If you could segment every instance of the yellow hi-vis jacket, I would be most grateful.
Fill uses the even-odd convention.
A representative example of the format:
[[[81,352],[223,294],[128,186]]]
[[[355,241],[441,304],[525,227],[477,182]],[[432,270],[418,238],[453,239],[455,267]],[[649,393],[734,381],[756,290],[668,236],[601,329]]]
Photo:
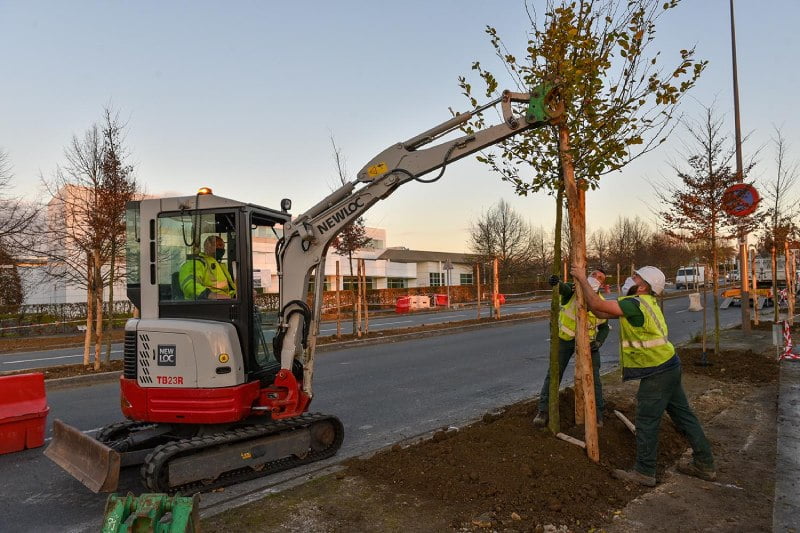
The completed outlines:
[[[190,255],[179,271],[179,282],[184,298],[192,300],[205,298],[211,292],[227,295],[231,298],[235,297],[236,291],[235,284],[226,266],[220,263],[213,257],[203,253],[196,255]]]
[[[574,292],[566,304],[562,305],[559,314],[559,338],[566,341],[575,339],[575,331],[577,327],[576,313],[577,307],[577,300],[576,295]],[[607,319],[603,319],[596,317],[593,313],[589,312],[587,314],[590,342],[596,338],[598,326],[607,321]],[[601,299],[604,297],[598,293]]]
[[[635,296],[623,297],[619,299],[634,298],[638,300],[644,317],[644,324],[640,327],[633,326],[624,316],[620,318],[620,335],[622,346],[622,368],[651,368],[659,366],[670,360],[675,354],[674,346],[669,342],[667,336],[668,332],[666,321],[655,297],[643,294]]]

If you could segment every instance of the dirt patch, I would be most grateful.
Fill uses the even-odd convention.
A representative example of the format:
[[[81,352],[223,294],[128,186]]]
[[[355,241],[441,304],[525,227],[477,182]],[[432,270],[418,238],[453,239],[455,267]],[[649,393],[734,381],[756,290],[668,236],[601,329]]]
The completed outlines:
[[[691,373],[728,381],[753,383],[754,384],[774,382],[779,371],[779,363],[776,359],[767,357],[752,350],[736,351],[724,351],[718,356],[711,351],[707,350],[706,359],[707,366],[702,366],[702,348],[686,348],[680,350],[680,356],[683,363],[683,373]]]
[[[304,486],[202,521],[206,530],[285,531],[543,531],[548,524],[564,531],[590,531],[624,522],[624,514],[630,502],[652,499],[655,503],[642,512],[632,530],[668,530],[679,510],[660,511],[662,497],[672,499],[677,489],[662,489],[672,483],[699,481],[667,472],[687,447],[687,443],[665,415],[659,440],[658,487],[652,490],[611,479],[611,469],[631,467],[635,453],[634,435],[611,413],[615,408],[634,418],[636,382],[621,383],[618,374],[604,377],[607,408],[603,426],[599,431],[601,460],[598,465],[589,460],[582,449],[552,436],[547,430],[534,429],[531,422],[537,408],[534,402],[518,403],[462,429],[444,428],[427,439],[406,445],[395,445],[368,458],[345,461],[345,471],[317,480],[312,487]],[[684,387],[704,425],[745,396],[777,380],[777,367],[771,359],[748,350],[722,352],[725,363],[701,368],[688,362],[697,354],[684,350]],[[760,485],[761,497],[740,496],[749,486],[735,479],[732,500],[719,499],[736,508],[738,531],[763,530],[769,498]],[[721,465],[733,471],[739,460],[724,450],[733,435],[748,436],[730,423],[720,430],[723,441],[709,434]],[[560,397],[562,431],[582,440],[584,428],[574,425],[572,393],[568,388]],[[711,509],[718,496],[711,492],[708,504],[696,515],[697,530],[719,529],[702,525],[724,523],[732,514]],[[695,499],[710,489],[701,485]],[[764,440],[774,447],[774,434]],[[770,479],[765,472],[760,479]]]

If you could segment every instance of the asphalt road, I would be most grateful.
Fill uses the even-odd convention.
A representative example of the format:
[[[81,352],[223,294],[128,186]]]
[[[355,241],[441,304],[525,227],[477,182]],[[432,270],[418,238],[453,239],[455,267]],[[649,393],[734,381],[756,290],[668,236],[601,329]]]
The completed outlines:
[[[6,371],[43,368],[52,366],[81,363],[83,359],[83,350],[81,346],[43,351],[34,351],[0,354],[0,371]],[[371,332],[381,331],[456,321],[470,320],[478,318],[477,308],[433,312],[420,312],[409,314],[370,317],[369,328]],[[549,301],[540,301],[503,305],[501,312],[503,316],[549,309]],[[325,321],[320,326],[320,337],[336,335],[337,326],[335,322]],[[121,359],[123,352],[122,344],[112,344],[112,359]],[[342,334],[349,334],[352,330],[352,320],[342,320],[341,325]],[[481,317],[490,316],[490,310],[484,306],[481,310]]]
[[[363,454],[442,427],[462,425],[500,407],[538,395],[548,364],[547,320],[538,320],[392,343],[329,351],[318,356],[315,377],[315,397],[311,410],[335,414],[341,418],[345,427],[345,441],[338,455],[326,462],[228,488],[224,492],[203,495],[202,508],[207,511],[234,501],[238,502],[263,496],[275,483],[295,479],[301,481],[311,472],[333,465],[346,458]],[[42,448],[0,456],[0,531],[29,532],[97,531],[101,520],[106,496],[92,494],[42,455]],[[48,422],[48,436],[51,421],[57,417],[89,434],[102,426],[120,420],[117,384],[110,383],[52,391],[47,395],[51,410]],[[679,342],[689,339],[702,328],[702,313],[687,312],[687,299],[666,300],[665,309],[672,341]],[[613,332],[601,351],[604,370],[609,370],[617,364],[617,335]],[[123,471],[119,492],[143,492],[134,468]],[[721,310],[723,327],[739,323],[740,309]],[[572,366],[568,370],[564,383],[571,382]]]

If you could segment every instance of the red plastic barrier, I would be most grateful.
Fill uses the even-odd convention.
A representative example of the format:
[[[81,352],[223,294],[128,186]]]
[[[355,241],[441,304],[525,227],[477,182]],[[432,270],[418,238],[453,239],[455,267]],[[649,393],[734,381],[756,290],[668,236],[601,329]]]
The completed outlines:
[[[435,305],[438,306],[447,306],[448,304],[448,296],[445,294],[435,294]]]
[[[396,313],[410,313],[410,297],[398,297],[396,303]]]
[[[501,305],[502,305],[506,303],[506,299],[504,294],[498,294],[497,296],[498,304]]]
[[[41,372],[7,376],[0,376],[0,454],[4,454],[42,446],[44,442],[45,424],[49,408],[47,404],[44,383],[44,376]]]

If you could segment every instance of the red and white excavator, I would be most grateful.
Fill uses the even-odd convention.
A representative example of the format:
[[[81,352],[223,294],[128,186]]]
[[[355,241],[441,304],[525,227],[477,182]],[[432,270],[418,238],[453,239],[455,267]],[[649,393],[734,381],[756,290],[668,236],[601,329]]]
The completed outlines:
[[[504,92],[497,100],[454,117],[410,139],[387,148],[363,167],[354,181],[346,184],[296,218],[288,213],[292,202],[283,199],[280,211],[219,197],[202,190],[194,196],[150,199],[129,203],[127,215],[127,296],[140,311],[140,318],[130,319],[125,326],[124,369],[120,381],[120,402],[125,421],[103,428],[92,438],[56,419],[54,437],[45,454],[95,492],[116,490],[121,466],[140,465],[143,484],[151,491],[188,493],[212,489],[330,457],[340,448],[344,435],[342,422],[334,416],[307,412],[312,396],[314,349],[323,292],[325,255],[336,233],[403,184],[438,170],[440,178],[446,165],[523,132],[553,124],[564,113],[554,85],[542,84],[529,93]],[[204,242],[213,235],[225,245],[219,263],[229,270],[233,282],[228,299],[213,299],[181,286],[188,261],[196,265]],[[266,238],[271,236],[276,248],[280,308],[272,320],[260,313],[254,301],[253,254],[267,251]],[[441,138],[499,103],[504,122],[447,141]],[[310,277],[314,279],[313,305],[306,304]]]

